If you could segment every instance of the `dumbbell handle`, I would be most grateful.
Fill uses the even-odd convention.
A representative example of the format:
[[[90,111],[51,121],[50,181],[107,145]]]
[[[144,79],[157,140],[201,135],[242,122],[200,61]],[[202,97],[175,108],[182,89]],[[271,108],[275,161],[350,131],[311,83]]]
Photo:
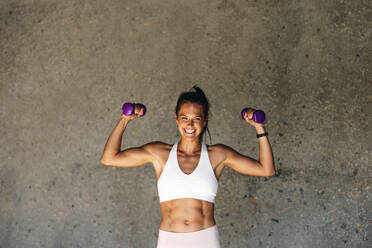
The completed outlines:
[[[124,103],[122,107],[122,113],[127,116],[129,116],[133,114],[134,114],[135,108],[135,104],[127,102],[128,103]],[[141,117],[145,115],[146,111],[146,109],[145,105],[141,104],[139,104],[140,106],[143,110],[143,115],[142,113]]]
[[[260,110],[256,110],[252,109],[254,110],[252,118],[254,122],[259,123],[263,123],[265,120],[265,115],[264,111]],[[241,112],[241,116],[243,120],[245,120],[244,116],[246,112],[250,109],[252,108],[244,108]]]

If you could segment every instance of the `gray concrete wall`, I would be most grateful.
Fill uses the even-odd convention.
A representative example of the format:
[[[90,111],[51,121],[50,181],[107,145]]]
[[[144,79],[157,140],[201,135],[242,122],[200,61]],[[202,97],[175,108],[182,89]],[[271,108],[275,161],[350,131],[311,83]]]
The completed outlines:
[[[155,173],[150,164],[134,168],[115,168],[102,165],[99,161],[107,138],[120,116],[121,104],[126,101],[142,102],[148,106],[148,114],[129,125],[122,144],[123,149],[156,140],[172,143],[178,138],[173,112],[178,94],[196,84],[204,89],[212,104],[210,127],[213,143],[224,143],[247,155],[258,159],[258,146],[254,129],[239,118],[240,110],[246,106],[262,109],[267,113],[267,127],[279,176],[267,178],[243,176],[230,169],[225,170],[220,182],[215,215],[223,247],[321,248],[338,247],[372,247],[372,205],[371,124],[372,119],[371,56],[372,3],[366,0],[344,1],[230,1],[167,1],[163,0],[137,1],[56,1],[6,0],[0,2],[0,147],[0,247],[155,247],[160,216]]]

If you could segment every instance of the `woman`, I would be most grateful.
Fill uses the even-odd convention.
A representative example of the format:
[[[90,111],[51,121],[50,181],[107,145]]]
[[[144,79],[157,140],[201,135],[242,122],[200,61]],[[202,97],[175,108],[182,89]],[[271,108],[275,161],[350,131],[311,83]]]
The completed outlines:
[[[226,165],[241,174],[257,176],[271,176],[275,174],[272,151],[263,124],[255,123],[251,118],[252,113],[245,113],[245,121],[255,127],[258,135],[258,139],[260,150],[259,161],[238,153],[230,147],[220,144],[208,146],[201,140],[208,127],[208,121],[209,103],[203,91],[195,85],[189,92],[184,92],[179,96],[175,112],[175,118],[181,137],[173,146],[162,142],[152,142],[136,148],[132,148],[120,151],[121,140],[126,127],[131,120],[141,116],[142,110],[137,105],[135,115],[129,116],[122,115],[115,128],[108,139],[101,159],[101,163],[112,166],[131,167],[152,163],[155,169],[162,217],[159,229],[158,248],[202,247],[219,248],[220,244],[218,231],[214,217],[214,199],[217,193],[218,181]]]

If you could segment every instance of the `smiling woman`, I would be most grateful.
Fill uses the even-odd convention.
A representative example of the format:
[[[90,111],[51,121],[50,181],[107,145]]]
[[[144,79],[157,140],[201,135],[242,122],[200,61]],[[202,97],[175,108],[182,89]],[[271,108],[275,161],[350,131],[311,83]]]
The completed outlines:
[[[195,124],[201,124],[203,127],[202,131],[200,134],[200,139],[201,141],[206,130],[210,136],[208,125],[208,121],[209,111],[210,105],[208,100],[203,91],[199,87],[195,86],[192,89],[195,91],[184,92],[179,96],[175,110],[175,114],[176,120],[181,120],[181,123],[187,123],[190,120],[195,122]],[[191,112],[192,116],[188,116],[185,110],[181,111],[181,107],[185,107]],[[190,129],[185,131],[192,133],[197,130]],[[179,133],[182,133],[181,129]],[[181,124],[177,122],[178,125]]]
[[[185,132],[185,134],[193,134],[188,136],[186,137],[193,137],[198,135],[202,135],[201,133],[205,130],[204,127],[207,124],[203,115],[202,108],[199,104],[187,102],[182,105],[182,108],[178,111],[179,113],[175,113],[176,122],[177,122],[180,132]]]
[[[260,154],[260,161],[237,153],[233,148],[220,144],[206,146],[202,139],[205,132],[209,133],[208,126],[209,103],[203,91],[195,85],[190,91],[182,93],[178,99],[175,111],[175,119],[181,136],[180,140],[171,145],[158,141],[149,143],[140,147],[132,148],[120,151],[121,140],[126,127],[132,119],[140,117],[141,113],[139,108],[135,110],[132,116],[122,115],[106,144],[101,160],[103,164],[112,166],[129,167],[137,166],[147,163],[152,163],[156,172],[158,192],[160,201],[160,208],[162,216],[159,229],[157,248],[180,248],[189,247],[220,248],[219,234],[214,217],[214,202],[218,189],[218,181],[222,174],[223,169],[227,166],[244,175],[263,176],[271,176],[275,174],[272,151],[267,136],[259,136]],[[265,133],[263,123],[255,123],[251,118],[245,118],[245,121],[255,127],[258,134]]]

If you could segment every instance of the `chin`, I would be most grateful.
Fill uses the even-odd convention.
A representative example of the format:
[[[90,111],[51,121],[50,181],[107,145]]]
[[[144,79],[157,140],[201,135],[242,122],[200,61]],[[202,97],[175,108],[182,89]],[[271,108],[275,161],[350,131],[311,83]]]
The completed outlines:
[[[199,139],[200,137],[200,135],[196,134],[191,134],[193,135],[185,133],[184,133],[183,137],[189,139]]]

